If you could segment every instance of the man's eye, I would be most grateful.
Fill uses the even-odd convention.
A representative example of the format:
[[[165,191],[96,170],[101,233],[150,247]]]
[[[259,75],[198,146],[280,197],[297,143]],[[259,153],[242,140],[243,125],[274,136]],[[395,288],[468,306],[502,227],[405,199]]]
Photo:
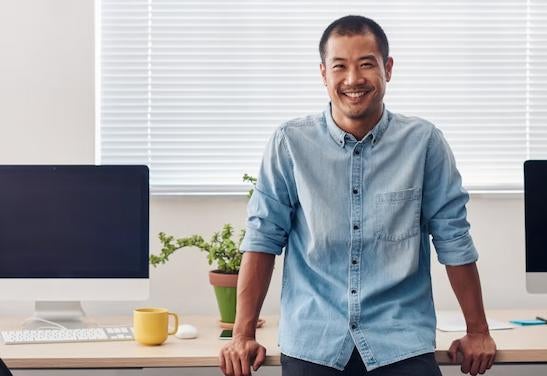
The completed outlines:
[[[338,65],[334,65],[333,68],[335,70],[340,70],[344,68],[344,66],[340,64],[336,64]]]
[[[367,68],[371,68],[373,65],[370,63],[365,63],[360,65],[362,66],[360,67]]]

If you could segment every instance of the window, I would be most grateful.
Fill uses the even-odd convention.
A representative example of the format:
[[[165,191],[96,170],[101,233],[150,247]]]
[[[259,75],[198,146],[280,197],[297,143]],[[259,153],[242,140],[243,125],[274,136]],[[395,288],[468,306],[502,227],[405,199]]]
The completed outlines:
[[[526,159],[547,157],[547,4],[540,0],[459,0],[440,2],[434,0],[368,1],[285,0],[281,1],[234,0],[100,0],[98,7],[99,36],[98,53],[98,99],[97,162],[103,164],[140,163],[150,165],[152,191],[156,193],[234,193],[248,190],[241,180],[243,173],[256,174],[266,140],[283,120],[324,110],[329,100],[320,79],[317,47],[322,31],[334,19],[347,14],[361,14],[375,19],[386,30],[395,62],[393,78],[387,89],[386,106],[392,111],[426,118],[442,129],[454,151],[466,188],[473,190],[518,189],[522,187],[522,162]]]

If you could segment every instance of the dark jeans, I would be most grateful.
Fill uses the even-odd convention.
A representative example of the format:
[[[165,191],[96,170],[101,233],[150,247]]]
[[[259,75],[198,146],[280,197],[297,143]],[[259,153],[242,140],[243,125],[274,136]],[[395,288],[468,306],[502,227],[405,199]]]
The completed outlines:
[[[12,376],[12,374],[2,360],[0,360],[0,376]]]
[[[378,368],[367,373],[364,363],[355,347],[352,355],[344,370],[340,371],[334,368],[329,367],[298,359],[282,354],[281,353],[282,376],[359,376],[363,375],[380,376],[442,376],[440,369],[436,361],[433,353],[427,353]]]

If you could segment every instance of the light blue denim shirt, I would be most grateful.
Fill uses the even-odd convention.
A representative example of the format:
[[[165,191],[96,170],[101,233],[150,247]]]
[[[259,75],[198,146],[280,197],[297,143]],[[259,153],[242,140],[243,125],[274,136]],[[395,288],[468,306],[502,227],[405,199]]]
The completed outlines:
[[[343,370],[356,346],[368,370],[435,350],[436,322],[430,276],[430,234],[440,263],[448,265],[459,265],[475,262],[478,256],[470,236],[465,206],[469,196],[463,188],[453,155],[440,130],[425,120],[384,111],[381,119],[360,142],[334,124],[329,107],[322,113],[288,121],[276,130],[266,147],[256,187],[248,205],[247,232],[241,247],[242,251],[266,252],[280,255],[285,246],[279,329],[279,347],[286,355]]]

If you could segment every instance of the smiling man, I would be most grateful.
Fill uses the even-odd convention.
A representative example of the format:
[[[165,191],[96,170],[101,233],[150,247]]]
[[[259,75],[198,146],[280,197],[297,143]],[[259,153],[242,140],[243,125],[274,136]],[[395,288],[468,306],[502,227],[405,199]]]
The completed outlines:
[[[221,370],[227,375],[248,375],[264,363],[266,349],[255,340],[255,327],[270,281],[275,257],[285,249],[279,332],[283,376],[302,375],[441,375],[435,359],[435,314],[431,288],[429,239],[431,235],[439,262],[444,264],[467,323],[467,334],[452,343],[448,354],[456,361],[458,352],[462,354],[462,373],[481,374],[491,367],[496,349],[485,319],[479,278],[475,262],[478,256],[470,236],[465,207],[468,199],[450,149],[440,131],[432,124],[420,118],[405,116],[387,111],[383,102],[387,82],[391,79],[393,64],[386,35],[377,23],[362,16],[347,16],[333,22],[324,32],[319,44],[321,76],[332,101],[324,112],[289,121],[277,129],[266,148],[256,187],[248,206],[247,232],[241,247],[244,254],[239,276],[237,311],[233,340],[220,351]]]

